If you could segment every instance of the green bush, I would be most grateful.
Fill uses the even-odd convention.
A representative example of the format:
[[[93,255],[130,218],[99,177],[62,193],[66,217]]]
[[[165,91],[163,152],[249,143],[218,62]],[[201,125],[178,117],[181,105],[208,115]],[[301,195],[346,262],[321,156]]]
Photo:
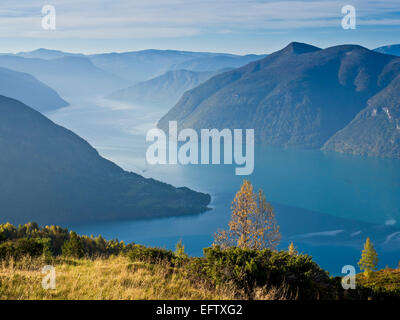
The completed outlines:
[[[66,229],[56,226],[49,226],[39,227],[34,221],[26,224],[16,227],[9,223],[0,224],[0,244],[9,241],[13,241],[19,239],[46,239],[50,240],[49,250],[53,256],[61,255],[64,244],[71,238],[70,232]],[[83,251],[83,255],[90,257],[117,255],[125,250],[125,244],[117,240],[112,240],[108,241],[100,236],[96,237],[81,236],[77,235],[76,236],[80,243]],[[81,256],[80,252],[77,256]]]
[[[149,248],[142,245],[135,244],[130,246],[126,250],[126,254],[130,259],[132,261],[137,261],[137,260],[155,263],[160,261],[165,260],[171,263],[175,257],[174,253],[169,250],[158,248]]]
[[[280,287],[283,285],[287,286],[289,297],[303,299],[333,299],[336,295],[334,290],[332,281],[329,277],[328,273],[321,269],[317,264],[313,262],[311,257],[307,255],[291,255],[284,251],[277,252],[266,249],[262,250],[254,250],[235,248],[231,248],[223,250],[216,246],[209,248],[205,248],[204,251],[205,260],[196,262],[203,264],[204,272],[216,285],[229,282],[244,290],[250,299],[252,297],[254,288],[264,286],[269,287],[273,286]]]
[[[62,253],[64,256],[76,258],[82,258],[85,254],[84,248],[82,243],[78,236],[75,232],[71,232],[70,235],[70,239],[65,242],[62,248]]]
[[[32,238],[30,239],[24,238],[20,239],[14,240],[4,242],[0,244],[0,260],[4,259],[13,258],[16,260],[18,260],[25,256],[38,257],[43,255],[47,258],[51,257],[50,244],[50,239],[44,238],[43,239],[37,238]]]
[[[173,265],[177,266],[181,266],[188,262],[189,261],[189,257],[185,252],[185,248],[181,240],[176,244],[176,250],[175,248],[174,256],[172,260]]]

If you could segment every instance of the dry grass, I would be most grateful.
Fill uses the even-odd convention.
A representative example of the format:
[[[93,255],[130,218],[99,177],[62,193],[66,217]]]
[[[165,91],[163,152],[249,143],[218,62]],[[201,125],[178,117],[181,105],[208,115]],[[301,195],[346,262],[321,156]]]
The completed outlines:
[[[65,260],[57,259],[52,262],[56,269],[56,290],[44,290],[41,283],[43,276],[40,269],[48,263],[40,259],[32,260],[27,258],[17,263],[10,261],[0,264],[0,299],[71,299],[75,300],[86,299],[105,299],[109,300],[118,299],[214,299],[233,299],[232,291],[227,288],[209,288],[201,283],[194,284],[164,263],[152,264],[141,262],[131,263],[127,258],[118,256],[105,259],[90,260],[86,259],[74,260]]]
[[[292,297],[289,293],[289,287],[284,284],[283,284],[279,287],[273,287],[268,289],[265,287],[259,287],[255,288],[254,293],[254,300],[298,300],[297,296],[292,298]]]
[[[15,300],[47,300],[51,299],[82,300],[155,300],[159,299],[174,300],[184,300],[188,299],[197,300],[223,300],[236,298],[241,295],[230,286],[215,288],[201,281],[191,281],[185,277],[178,271],[165,263],[152,264],[144,262],[130,262],[126,257],[118,256],[105,259],[99,258],[94,260],[86,259],[69,260],[58,258],[51,263],[56,269],[56,290],[46,290],[42,288],[42,280],[44,276],[41,272],[42,267],[47,264],[43,259],[32,259],[28,257],[18,262],[11,260],[0,263],[0,299]],[[269,300],[283,299],[285,295],[284,289],[276,288],[269,290],[258,287],[254,299]]]

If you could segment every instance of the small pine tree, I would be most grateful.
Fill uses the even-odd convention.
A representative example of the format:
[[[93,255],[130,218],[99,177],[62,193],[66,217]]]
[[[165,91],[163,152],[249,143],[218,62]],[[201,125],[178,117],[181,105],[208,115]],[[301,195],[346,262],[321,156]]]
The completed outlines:
[[[176,245],[175,255],[178,257],[185,257],[187,256],[184,250],[185,250],[185,248],[182,242],[182,240],[179,240]]]
[[[298,255],[298,251],[296,249],[293,243],[294,242],[291,242],[288,248],[288,253],[291,255]]]
[[[71,231],[70,234],[70,239],[66,241],[63,245],[62,250],[62,254],[69,257],[80,258],[84,257],[84,249],[83,245],[75,232]]]
[[[378,256],[376,251],[369,237],[366,240],[360,261],[358,263],[360,270],[364,270],[364,276],[369,277],[373,271],[377,269],[378,260]]]
[[[179,265],[181,264],[188,259],[188,255],[185,252],[185,248],[182,242],[182,240],[179,240],[176,245],[175,254],[175,263]]]

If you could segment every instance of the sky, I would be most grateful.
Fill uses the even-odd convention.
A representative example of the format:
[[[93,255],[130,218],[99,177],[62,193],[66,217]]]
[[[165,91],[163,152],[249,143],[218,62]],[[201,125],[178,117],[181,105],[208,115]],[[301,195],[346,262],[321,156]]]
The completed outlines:
[[[226,52],[239,54],[258,53],[270,53],[280,49],[293,41],[306,42],[323,48],[340,44],[358,44],[372,49],[384,45],[400,43],[400,0],[356,0],[352,1],[322,0],[280,1],[250,0],[45,0],[0,0],[0,52],[12,52],[29,51],[39,48],[55,49],[72,52],[91,53],[133,51],[145,49],[170,49],[194,51]],[[42,28],[42,8],[46,5],[53,5],[56,13],[56,30],[46,30]],[[343,29],[341,22],[343,16],[341,8],[346,5],[352,5],[356,10],[356,29]]]

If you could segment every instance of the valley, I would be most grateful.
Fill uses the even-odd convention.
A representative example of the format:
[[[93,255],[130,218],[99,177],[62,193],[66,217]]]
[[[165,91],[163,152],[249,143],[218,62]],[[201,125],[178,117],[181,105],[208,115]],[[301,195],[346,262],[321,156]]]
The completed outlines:
[[[366,158],[312,150],[284,149],[255,145],[255,170],[250,178],[256,186],[262,188],[275,208],[283,236],[282,247],[286,248],[290,241],[294,241],[301,251],[311,254],[322,267],[334,274],[339,274],[343,264],[355,264],[366,235],[371,236],[380,250],[380,266],[395,266],[397,262],[397,251],[400,247],[398,231],[400,196],[400,160]],[[211,211],[189,216],[135,221],[129,220],[66,225],[81,234],[100,234],[109,239],[116,238],[121,240],[172,249],[180,239],[187,244],[188,253],[202,256],[202,249],[210,245],[214,231],[226,224],[230,217],[230,203],[243,177],[234,175],[234,165],[147,165],[145,157],[146,149],[150,144],[145,141],[147,131],[151,129],[164,112],[164,108],[155,106],[147,113],[148,107],[103,99],[72,103],[70,107],[47,113],[48,117],[86,138],[106,158],[116,163],[126,170],[178,186],[186,186],[192,189],[211,194]]]

